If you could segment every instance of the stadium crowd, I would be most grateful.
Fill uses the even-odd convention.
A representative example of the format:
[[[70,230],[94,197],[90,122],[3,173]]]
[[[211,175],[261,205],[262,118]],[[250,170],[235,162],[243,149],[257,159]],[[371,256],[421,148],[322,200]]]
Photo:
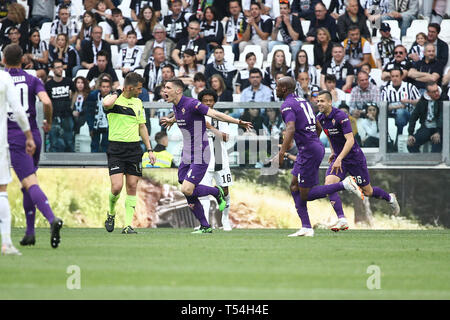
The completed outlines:
[[[164,81],[177,75],[186,86],[185,95],[196,98],[204,88],[212,88],[222,102],[269,102],[278,100],[274,92],[278,80],[287,74],[297,81],[297,94],[310,101],[317,113],[316,98],[320,90],[325,89],[332,93],[333,105],[346,111],[349,115],[356,139],[363,147],[379,147],[378,115],[380,106],[387,106],[388,116],[395,121],[396,136],[391,137],[394,149],[406,126],[408,152],[420,152],[420,146],[430,141],[432,152],[440,152],[442,145],[442,100],[449,100],[450,72],[448,57],[450,38],[450,4],[445,0],[426,1],[411,0],[278,0],[255,1],[245,0],[169,0],[166,7],[158,0],[132,0],[125,15],[120,8],[122,0],[31,0],[19,2],[15,0],[0,0],[0,44],[2,49],[9,43],[19,44],[24,51],[23,68],[41,79],[53,104],[53,124],[44,148],[48,152],[75,152],[75,136],[87,124],[91,141],[91,152],[105,152],[108,142],[108,122],[101,103],[103,97],[121,85],[126,74],[132,71],[140,73],[146,81],[140,98],[144,101],[162,101],[161,88]],[[232,116],[253,123],[255,133],[282,138],[283,124],[278,109],[249,108],[225,110]],[[167,116],[171,109],[148,109],[147,118]],[[158,133],[162,128],[151,128],[148,120],[148,129]],[[326,137],[322,136],[323,143],[328,144]]]

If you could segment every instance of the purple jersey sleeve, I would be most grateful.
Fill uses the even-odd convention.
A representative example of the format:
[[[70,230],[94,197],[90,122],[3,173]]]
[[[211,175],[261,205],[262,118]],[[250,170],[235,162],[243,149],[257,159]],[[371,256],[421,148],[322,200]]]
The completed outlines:
[[[206,115],[208,113],[209,109],[210,108],[200,102],[196,102],[193,106],[195,111],[202,115]]]
[[[336,117],[336,119],[341,126],[342,130],[342,132],[344,135],[350,133],[352,133],[352,130],[351,123],[347,115],[343,112],[341,113],[339,113]]]
[[[38,79],[40,78],[34,77],[36,78],[32,78],[34,83],[32,87],[33,87],[35,91],[35,95],[43,91],[46,91],[43,83]]]
[[[281,109],[281,113],[283,120],[286,124],[289,122],[293,121],[294,122],[296,121],[296,117],[295,113],[290,106],[284,105],[282,105]]]

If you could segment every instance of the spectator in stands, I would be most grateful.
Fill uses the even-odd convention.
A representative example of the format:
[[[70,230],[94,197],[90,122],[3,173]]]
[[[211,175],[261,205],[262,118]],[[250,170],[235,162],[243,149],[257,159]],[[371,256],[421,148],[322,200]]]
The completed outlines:
[[[39,29],[33,29],[30,33],[29,42],[26,48],[24,56],[25,61],[25,69],[32,69],[36,70],[36,74],[45,84],[48,73],[49,69],[48,70],[49,54],[48,47],[46,42],[41,40],[40,37]]]
[[[133,26],[130,19],[123,16],[121,10],[115,7],[112,11],[112,20],[107,19],[107,24],[105,27],[105,40],[111,45],[117,45],[121,48],[127,47],[127,36],[128,32],[134,30]]]
[[[275,73],[275,81],[278,86],[278,84],[279,80],[287,75],[288,74],[281,72],[283,71],[279,71]],[[273,90],[272,88],[272,98],[271,100],[275,102],[279,102],[283,100],[279,100],[281,99],[277,97],[276,92],[276,86]]]
[[[55,0],[29,0],[27,1],[29,8],[29,23],[31,28],[37,27],[42,28],[42,25],[46,22],[52,22],[54,15],[54,9],[56,5],[57,1]]]
[[[0,51],[4,51],[2,50],[9,44],[15,44],[19,46],[24,50],[26,49],[26,47],[22,47],[21,44],[20,39],[21,41],[21,35],[18,28],[14,26],[12,26],[8,29],[8,33],[9,43],[3,45]]]
[[[416,36],[416,40],[415,42],[412,46],[409,51],[408,58],[414,62],[417,62],[424,58],[424,46],[427,41],[427,36],[424,32],[419,32]]]
[[[348,3],[346,7],[346,11],[337,21],[337,29],[339,40],[342,41],[347,37],[349,30],[351,26],[356,26],[360,32],[361,36],[369,40],[371,39],[371,35],[366,23],[367,19],[363,12],[360,8],[358,0],[348,0]]]
[[[50,143],[50,147],[49,152],[74,152],[74,125],[71,107],[71,92],[72,82],[70,77],[63,77],[63,62],[59,60],[54,60],[52,63],[53,79],[49,80],[45,85],[46,91],[52,102],[53,111],[52,116],[52,125],[49,133]]]
[[[99,0],[95,5],[95,9],[91,9],[92,13],[93,11],[97,22],[97,23],[104,22],[105,22],[112,19],[112,14],[111,9],[113,9],[115,5],[109,6],[108,6],[106,1],[104,0]],[[86,9],[86,11],[90,11],[87,8]],[[85,1],[85,5],[86,7],[86,2]],[[109,1],[110,3],[110,0],[106,0]]]
[[[399,23],[401,31],[401,37],[405,36],[407,30],[411,25],[412,21],[417,18],[418,10],[418,0],[389,0],[388,13],[382,17],[382,21],[385,20],[397,20]]]
[[[443,109],[442,95],[442,91],[436,82],[429,82],[426,86],[426,92],[420,99],[413,111],[409,122],[408,133],[409,134],[407,143],[409,152],[414,153],[420,152],[420,146],[431,140],[431,152],[441,152],[442,148]],[[414,135],[414,130],[418,119],[420,122],[421,126]]]
[[[153,53],[153,50],[158,47],[163,48],[164,52],[164,56],[169,60],[172,52],[175,47],[175,43],[166,36],[166,31],[165,27],[161,24],[156,24],[153,30],[153,35],[154,39],[149,40],[145,45],[143,53],[141,58],[140,65],[144,69],[149,61],[149,60]]]
[[[79,134],[81,127],[85,124],[86,120],[86,106],[85,102],[90,92],[89,81],[88,83],[87,79],[81,76],[79,76],[74,79],[74,85],[72,89],[72,96],[71,100],[72,100],[71,106],[74,123],[74,133]]]
[[[147,5],[143,7],[138,16],[136,30],[138,41],[137,45],[146,45],[146,43],[154,38],[153,32],[156,25],[158,23],[157,18],[152,7]],[[145,4],[145,1],[140,2]]]
[[[302,49],[297,54],[297,56],[295,60],[295,68],[288,70],[288,74],[295,79],[297,79],[300,72],[306,72],[310,75],[309,76],[311,83],[315,85],[319,85],[319,80],[317,72],[317,70],[314,66],[309,63],[309,59],[306,51]]]
[[[219,45],[213,49],[214,54],[214,61],[206,65],[205,76],[208,81],[213,74],[220,74],[225,82],[226,88],[232,91],[233,87],[232,83],[238,70],[234,66],[232,61],[226,61],[224,57],[224,51],[223,46]]]
[[[167,64],[162,67],[161,75],[162,75],[162,82],[155,86],[153,91],[154,95],[154,101],[162,101],[161,90],[163,86],[164,81],[166,81],[174,77],[175,77],[175,70],[172,64]],[[145,77],[145,79],[147,83],[147,79]]]
[[[239,119],[243,121],[247,121],[252,123],[254,129],[250,130],[249,129],[249,134],[252,135],[267,135],[267,132],[264,127],[264,120],[262,116],[261,115],[261,109],[257,108],[246,108],[243,113]],[[248,150],[248,147],[245,148]]]
[[[368,20],[373,24],[371,25],[376,25],[376,22],[389,12],[389,4],[390,0],[361,0],[360,3]]]
[[[353,66],[354,70],[359,69],[362,65],[366,63],[370,63],[372,67],[376,67],[372,57],[371,50],[370,41],[361,36],[360,31],[358,26],[353,25],[349,27],[348,34],[348,38],[345,39],[342,44],[345,49],[345,59]]]
[[[200,30],[200,23],[197,21],[190,21],[188,28],[188,35],[182,38],[177,42],[176,46],[171,55],[173,60],[180,68],[184,63],[182,57],[183,52],[187,49],[192,49],[196,54],[196,61],[203,64],[206,56],[206,41],[199,36]]]
[[[152,10],[152,16],[156,17],[155,18],[154,20],[156,24],[156,22],[159,18],[161,15],[161,0],[131,0],[130,5],[130,11],[131,19],[135,21],[139,21],[141,16],[143,12],[146,8],[151,8]],[[148,30],[153,30],[153,26]]]
[[[98,10],[97,5],[98,7],[98,3],[103,2],[106,8],[111,10],[111,9],[115,8],[115,6],[111,0],[84,0],[83,3],[84,3],[84,7],[86,11],[93,11],[93,12]]]
[[[262,116],[263,118],[263,124],[265,129],[268,133],[270,137],[275,137],[273,138],[279,139],[281,135],[283,130],[285,129],[285,125],[283,120],[280,114],[280,110],[277,108],[278,109],[272,108],[267,108]],[[270,151],[270,147],[268,150]]]
[[[95,19],[95,15],[91,12],[90,11],[86,11],[83,15],[83,21],[80,30],[76,40],[76,50],[81,52],[82,48],[82,42],[85,41],[90,41],[92,38],[92,33],[93,27],[97,25],[97,23]]]
[[[297,79],[296,77],[297,82],[296,87],[296,94],[300,97],[302,97],[308,100],[312,96],[312,92],[315,91],[320,91],[320,89],[318,86],[311,83],[309,75],[307,72],[299,72]]]
[[[377,82],[375,80],[371,75],[372,66],[368,63],[361,65],[360,71],[365,71],[369,76],[369,82],[376,86],[378,86]]]
[[[275,74],[278,72],[282,72],[283,74],[287,74],[288,68],[289,70],[288,63],[286,60],[284,52],[282,49],[278,49],[273,53],[271,64],[266,68],[264,73],[263,84],[269,87],[273,90],[276,86],[275,78]]]
[[[217,19],[217,15],[215,7],[210,6],[210,7],[205,8],[204,14],[204,18],[201,22],[200,27],[200,36],[205,40],[206,44],[206,60],[208,59],[214,48],[222,44],[224,37],[224,32],[222,23]]]
[[[391,80],[390,77],[390,71],[394,69],[402,69],[403,79],[404,81],[408,77],[408,73],[412,66],[412,62],[408,59],[407,54],[406,48],[402,45],[397,45],[394,49],[394,58],[386,66],[383,70],[381,77],[383,81],[387,81]]]
[[[55,12],[59,12],[60,8],[62,7],[66,7],[69,11],[70,19],[78,20],[79,18],[79,13],[81,13],[84,8],[82,3],[78,3],[78,0],[75,6],[72,2],[72,0],[58,0],[59,3],[58,4],[55,10]],[[81,6],[83,8],[77,8],[77,6]]]
[[[143,87],[147,89],[150,93],[154,93],[157,86],[161,84],[163,80],[163,68],[168,63],[164,54],[164,49],[160,47],[156,47],[153,51],[153,55],[149,60],[144,70],[143,76],[145,81]]]
[[[173,0],[168,2],[170,11],[171,10],[172,14],[164,16],[163,20],[163,24],[166,29],[168,33],[168,37],[177,44],[181,39],[186,37],[188,34],[188,18],[182,10],[182,0]]]
[[[314,42],[314,46],[313,50],[314,54],[314,64],[317,70],[321,70],[325,63],[331,60],[332,56],[331,51],[332,53],[332,45],[331,38],[330,34],[328,30],[324,28],[318,28],[317,33],[316,41]]]
[[[366,118],[361,120],[361,127],[365,133],[365,136],[361,137],[363,147],[379,147],[379,130],[378,121],[379,109],[376,103],[368,103],[366,109]]]
[[[336,20],[328,14],[325,6],[322,2],[318,2],[315,6],[314,14],[315,14],[311,21],[309,29],[306,35],[306,41],[313,44],[316,40],[318,28],[323,28],[327,29],[330,33],[331,39],[333,42],[337,42],[336,24]]]
[[[194,75],[193,82],[193,86],[192,88],[187,90],[185,94],[186,96],[191,97],[197,99],[199,93],[205,89],[206,87],[206,83],[207,81],[203,73],[197,73]]]
[[[394,58],[394,50],[396,46],[401,44],[401,41],[398,39],[392,38],[390,31],[391,29],[388,23],[382,23],[380,28],[381,38],[379,42],[377,43],[375,52],[374,54],[376,62],[377,68],[381,69],[385,68],[388,63]]]
[[[359,146],[363,146],[362,145],[361,139],[358,133],[357,121],[350,113],[349,108],[350,107],[345,104],[340,104],[338,108],[339,109],[347,114],[348,117],[350,121],[352,127],[352,131],[354,135],[354,137]]]
[[[351,97],[349,106],[350,108],[350,114],[357,119],[365,116],[366,107],[368,103],[372,103],[377,104],[381,99],[379,87],[369,82],[369,74],[364,71],[359,71],[357,75],[357,86],[353,87],[351,91]]]
[[[91,92],[86,99],[86,121],[89,127],[91,138],[91,152],[95,153],[100,152],[106,152],[108,145],[108,123],[106,115],[103,108],[103,98],[111,92],[112,88],[111,81],[104,78],[100,80],[100,88]]]
[[[298,17],[290,14],[290,5],[288,0],[281,0],[280,5],[280,15],[275,19],[275,23],[272,32],[271,37],[272,41],[269,42],[268,51],[271,52],[273,47],[280,44],[285,44],[289,45],[292,57],[295,57],[297,53],[300,49],[305,38],[300,20],[299,21]]]
[[[173,155],[167,151],[168,144],[169,142],[167,133],[164,131],[160,131],[155,134],[155,140],[157,144],[153,149],[153,152],[156,158],[156,161],[153,166],[163,168],[171,168],[169,167],[175,168],[176,166],[173,160]]]
[[[425,46],[424,58],[416,63],[414,63],[408,74],[409,78],[414,79],[413,83],[419,90],[422,95],[425,91],[427,81],[428,82],[436,82],[440,84],[442,80],[442,76],[444,67],[436,58],[436,50],[434,44],[428,42]]]
[[[250,86],[249,77],[249,71],[253,69],[255,64],[256,64],[256,56],[253,52],[249,52],[250,53],[247,53],[245,59],[246,57],[247,68],[238,71],[238,75],[235,84],[235,91],[238,95],[239,94],[246,88]]]
[[[196,56],[195,52],[191,49],[186,49],[183,54],[183,59],[184,65],[179,68],[178,78],[183,81],[184,84],[188,86],[192,85],[194,76],[197,73],[205,73],[205,76],[208,80],[210,76],[206,76],[205,66],[196,62]]]
[[[118,88],[120,84],[116,73],[109,62],[109,58],[107,53],[105,51],[101,50],[101,51],[97,53],[97,61],[96,65],[91,68],[88,73],[86,77],[86,78],[90,83],[93,79],[97,79],[101,73],[106,73],[110,75],[112,79],[112,89],[115,89],[114,90]]]
[[[139,63],[141,59],[142,51],[140,47],[136,46],[137,40],[137,36],[136,31],[132,30],[127,33],[127,42],[128,46],[119,50],[119,58],[117,67],[121,69],[124,78],[129,72],[132,72],[139,68]]]
[[[50,44],[56,47],[56,36],[60,34],[65,34],[68,36],[69,44],[70,45],[74,44],[80,31],[78,29],[77,21],[70,18],[70,14],[68,8],[65,6],[61,6],[58,13],[58,17],[52,22],[50,34]]]
[[[345,92],[338,88],[336,88],[336,77],[333,75],[326,75],[325,78],[325,87],[327,91],[329,91],[332,97],[332,105],[335,107],[339,107],[341,104],[346,102],[346,96]]]
[[[444,76],[443,75],[442,84],[442,90],[443,88],[442,99],[445,100],[449,100],[450,98],[450,68]]]
[[[395,68],[390,71],[390,76],[391,82],[382,89],[381,96],[381,100],[388,102],[388,117],[395,117],[395,124],[397,128],[397,136],[403,134],[403,129],[408,123],[410,117],[410,113],[414,106],[418,101],[420,97],[419,90],[411,83],[403,81],[402,69],[398,68]]]
[[[448,14],[450,10],[450,6],[447,0],[436,0],[434,1],[423,1],[420,9],[420,13],[418,17],[426,19],[430,22],[440,24],[442,21],[442,19],[448,19]]]
[[[226,23],[225,30],[225,35],[222,43],[223,45],[227,44],[232,46],[232,50],[234,54],[235,61],[239,60],[239,44],[242,40],[243,34],[245,30],[244,28],[245,24],[245,19],[244,15],[241,10],[240,0],[229,0],[229,10],[230,16],[225,17],[223,21]]]
[[[8,13],[5,19],[1,22],[0,35],[0,44],[4,47],[11,43],[9,37],[9,31],[11,27],[16,27],[20,35],[19,40],[20,45],[23,51],[26,46],[28,41],[29,35],[30,25],[26,17],[26,10],[21,4],[13,3],[8,6]]]
[[[73,47],[69,46],[69,40],[67,34],[58,34],[55,42],[55,46],[50,44],[49,49],[49,60],[51,64],[54,60],[59,60],[63,62],[63,67],[65,72],[65,76],[72,79],[72,74],[75,74],[78,69],[78,55],[76,51]]]
[[[432,23],[428,25],[428,33],[427,38],[428,42],[434,44],[434,45],[436,49],[436,58],[441,64],[441,65],[445,67],[447,65],[448,59],[449,50],[448,45],[446,42],[438,38],[438,36],[440,32],[440,25],[436,23]]]
[[[107,53],[108,57],[111,57],[111,49],[110,45],[106,41],[102,39],[102,27],[98,26],[94,26],[92,30],[92,38],[90,41],[86,41],[81,44],[82,48],[80,54],[80,58],[82,67],[86,69],[90,69],[94,66],[97,59],[97,52],[103,51]]]
[[[331,0],[327,11],[330,16],[332,17],[336,20],[338,20],[340,16],[344,15],[346,12],[346,1],[344,0]]]
[[[296,146],[295,141],[293,138],[289,147],[285,154],[284,153],[285,158],[283,164],[283,166],[279,169],[292,169],[296,161],[298,153],[298,150]],[[286,131],[284,128],[282,132],[282,136],[283,140],[285,137]],[[281,138],[279,147],[281,148],[282,140]]]
[[[8,8],[11,4],[16,2],[16,0],[0,0],[0,21],[2,21],[2,19],[6,18],[6,17],[8,13]]]
[[[214,74],[210,77],[209,82],[209,87],[217,93],[219,103],[220,102],[233,102],[233,94],[232,90],[228,89],[225,84],[224,80],[220,74]],[[222,111],[222,112],[229,113],[233,110],[231,109],[229,110],[227,109]]]
[[[336,79],[336,87],[346,92],[350,92],[353,83],[354,77],[354,71],[352,66],[344,57],[344,47],[340,44],[334,44],[332,50],[332,60],[323,66],[321,73],[320,87],[325,90],[325,84],[324,80],[326,74],[331,74],[335,75]]]
[[[312,20],[314,17],[314,13],[315,5],[319,2],[321,1],[318,0],[293,0],[292,3],[292,15],[296,16],[297,17],[301,20]],[[280,3],[281,5],[281,0]]]
[[[258,68],[254,68],[249,71],[249,78],[250,86],[245,89],[241,92],[241,96],[240,98],[241,102],[270,102],[272,95],[272,90],[268,87],[262,84],[262,73]]]
[[[267,59],[268,51],[269,37],[272,32],[272,21],[270,17],[265,15],[261,15],[261,4],[258,2],[251,4],[250,8],[251,16],[247,18],[245,29],[242,42],[239,43],[239,49],[241,54],[247,45],[251,44],[260,46],[263,54],[263,60]]]

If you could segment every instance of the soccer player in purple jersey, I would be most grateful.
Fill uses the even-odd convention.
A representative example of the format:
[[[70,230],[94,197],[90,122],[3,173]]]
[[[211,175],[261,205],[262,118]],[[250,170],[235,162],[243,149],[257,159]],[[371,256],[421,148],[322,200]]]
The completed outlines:
[[[325,185],[337,183],[345,178],[347,173],[355,177],[357,183],[362,190],[365,196],[378,198],[388,201],[392,208],[394,214],[398,214],[400,210],[395,194],[389,193],[378,187],[372,187],[370,183],[370,179],[365,157],[359,145],[355,142],[350,121],[346,113],[338,109],[332,107],[332,97],[329,91],[320,91],[318,98],[318,108],[321,114],[318,115],[317,119],[327,136],[330,142],[331,154],[328,160],[330,165],[326,173]],[[336,232],[340,230],[348,230],[348,224],[343,212],[341,200],[337,192],[329,194],[330,201],[338,217],[338,222],[330,229]]]
[[[53,212],[46,196],[39,186],[36,174],[38,167],[42,142],[36,119],[36,100],[35,96],[37,95],[44,105],[44,112],[45,116],[44,125],[44,132],[50,131],[52,116],[52,105],[50,100],[41,81],[37,78],[30,75],[21,69],[21,61],[23,54],[22,49],[17,45],[8,45],[3,52],[3,62],[6,66],[5,70],[11,75],[15,85],[19,90],[22,104],[29,119],[31,129],[36,145],[36,151],[32,157],[25,152],[25,137],[14,118],[8,115],[8,141],[10,149],[11,159],[11,163],[18,178],[21,182],[22,186],[23,200],[23,205],[26,217],[26,233],[20,244],[23,245],[35,245],[35,232],[34,228],[36,207],[40,210],[50,224],[51,228],[51,237],[50,241],[53,248],[57,248],[60,241],[60,230],[63,224],[62,220],[54,216]]]
[[[318,186],[319,180],[319,168],[325,152],[324,148],[318,137],[316,126],[320,129],[320,125],[318,125],[312,108],[308,101],[295,95],[296,83],[294,79],[290,77],[284,77],[279,80],[276,89],[277,97],[285,101],[281,107],[282,118],[286,125],[286,134],[278,156],[279,165],[282,166],[284,159],[284,155],[294,138],[298,151],[297,158],[292,171],[293,176],[290,187],[291,192],[297,211],[302,223],[302,228],[296,232],[289,235],[290,237],[305,236],[314,237],[314,231],[311,226],[307,209],[307,201],[323,198],[338,191],[345,189],[363,197],[361,189],[357,185],[354,178],[349,176],[344,181],[328,185]]]
[[[190,98],[183,96],[184,83],[180,80],[175,78],[165,82],[164,88],[162,93],[165,100],[173,105],[174,116],[170,118],[165,117],[161,118],[161,124],[169,129],[176,122],[182,133],[183,137],[183,148],[181,161],[178,171],[178,180],[181,185],[181,190],[186,197],[189,207],[201,224],[200,229],[192,233],[212,233],[212,229],[205,216],[203,208],[199,200],[200,197],[211,195],[217,199],[220,211],[224,210],[226,206],[226,202],[224,198],[224,192],[220,186],[215,187],[211,187],[199,184],[203,178],[208,168],[210,157],[209,143],[206,131],[205,115],[221,121],[237,124],[247,129],[252,128],[252,123],[236,119],[208,107],[196,99]]]

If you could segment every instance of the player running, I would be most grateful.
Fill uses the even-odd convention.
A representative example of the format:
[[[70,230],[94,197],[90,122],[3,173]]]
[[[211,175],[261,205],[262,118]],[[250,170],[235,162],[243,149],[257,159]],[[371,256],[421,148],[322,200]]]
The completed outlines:
[[[293,176],[290,187],[291,193],[294,200],[297,211],[302,223],[302,228],[288,237],[305,236],[310,237],[314,236],[314,231],[311,226],[307,209],[307,201],[323,198],[338,191],[345,189],[363,197],[362,191],[357,185],[354,178],[350,176],[340,182],[334,184],[317,186],[319,182],[319,167],[325,152],[324,148],[318,137],[316,129],[317,121],[311,106],[308,101],[301,98],[294,94],[296,86],[295,80],[290,77],[284,77],[279,80],[276,89],[276,93],[278,98],[285,100],[281,107],[282,118],[286,125],[286,134],[278,156],[279,165],[282,166],[284,159],[284,155],[294,138],[298,151],[297,159],[291,172]]]
[[[229,140],[228,129],[228,123],[216,120],[206,116],[206,122],[209,146],[211,152],[211,156],[208,168],[204,177],[200,184],[212,186],[213,178],[217,185],[223,188],[224,198],[226,202],[226,206],[222,213],[222,217],[221,220],[224,231],[232,231],[228,216],[230,204],[229,188],[232,184],[232,177],[229,165],[228,154],[226,146],[226,142]],[[210,89],[204,89],[198,96],[199,101],[213,110],[213,108],[218,99],[216,92]],[[208,219],[210,203],[209,196],[201,198],[200,201],[203,206],[206,216]]]
[[[18,89],[14,85],[14,83],[10,75],[4,71],[0,71],[0,152],[0,229],[2,242],[1,255],[21,255],[20,251],[15,248],[11,240],[11,216],[6,185],[12,181],[10,170],[10,161],[7,138],[7,112],[12,114],[9,117],[15,119],[18,126],[25,135],[25,153],[33,157],[36,148],[28,119],[24,109],[21,104],[19,98],[20,94]],[[9,109],[7,107],[9,103]]]
[[[45,132],[49,132],[51,127],[52,117],[52,103],[46,92],[41,80],[25,72],[21,68],[23,52],[19,45],[11,44],[3,50],[3,62],[6,66],[5,69],[11,76],[18,91],[24,109],[28,117],[33,137],[36,145],[36,150],[32,157],[25,152],[26,139],[16,120],[11,113],[8,113],[8,140],[11,157],[11,163],[18,178],[22,185],[23,203],[27,226],[25,235],[19,244],[24,245],[35,245],[35,232],[34,228],[36,207],[40,210],[50,224],[51,228],[51,237],[50,241],[53,248],[57,248],[60,242],[60,230],[63,226],[63,222],[60,218],[55,217],[45,193],[41,189],[38,183],[36,174],[38,167],[42,142],[36,119],[36,94],[42,102],[44,106],[44,116],[45,118],[43,128]]]
[[[161,118],[161,124],[168,129],[176,122],[182,132],[183,138],[183,149],[181,157],[181,161],[178,171],[178,180],[181,185],[181,190],[186,197],[188,203],[191,210],[199,221],[201,225],[200,229],[193,232],[199,234],[208,233],[212,233],[212,229],[205,217],[204,210],[198,198],[210,195],[215,197],[219,205],[219,210],[223,211],[226,206],[223,189],[219,186],[215,187],[206,186],[200,184],[207,170],[210,159],[209,143],[207,139],[204,139],[206,131],[205,115],[220,121],[238,124],[247,129],[252,128],[252,124],[241,120],[235,119],[225,114],[212,109],[195,99],[183,96],[184,83],[180,80],[175,78],[165,82],[163,93],[164,99],[168,102],[173,104],[174,115],[170,118],[166,117]]]
[[[325,185],[337,183],[345,178],[348,173],[356,178],[356,182],[362,190],[365,196],[386,200],[390,205],[395,215],[399,214],[400,210],[395,194],[389,193],[378,187],[372,187],[370,183],[370,179],[365,157],[359,145],[355,142],[350,121],[346,113],[336,108],[332,108],[332,97],[329,91],[321,91],[318,96],[318,108],[321,113],[316,117],[328,138],[330,143],[331,154],[328,160],[330,165],[326,173]],[[329,194],[330,201],[338,217],[338,221],[330,228],[335,232],[348,229],[348,223],[344,215],[341,200],[337,192]]]
[[[110,211],[105,222],[105,227],[108,232],[114,231],[115,217],[115,205],[119,199],[123,184],[123,176],[125,175],[127,195],[125,201],[126,214],[125,221],[125,226],[122,231],[123,234],[135,234],[137,233],[131,226],[137,200],[136,193],[137,186],[139,179],[142,175],[142,157],[143,153],[140,144],[141,137],[148,151],[150,163],[154,164],[156,160],[152,150],[146,125],[145,113],[142,102],[138,97],[141,93],[144,80],[139,74],[132,72],[125,77],[123,92],[120,90],[114,92],[103,99],[103,106],[107,115],[109,127],[108,137],[109,143],[107,153],[109,173],[111,182],[111,190],[109,196]]]

